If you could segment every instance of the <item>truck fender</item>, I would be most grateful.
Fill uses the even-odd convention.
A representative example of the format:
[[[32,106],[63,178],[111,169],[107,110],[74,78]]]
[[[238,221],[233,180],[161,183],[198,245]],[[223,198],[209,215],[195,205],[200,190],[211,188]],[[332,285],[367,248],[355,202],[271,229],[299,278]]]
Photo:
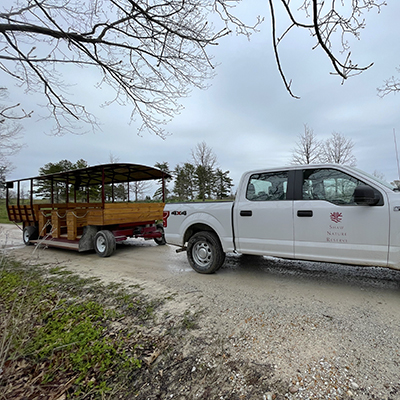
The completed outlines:
[[[221,223],[217,218],[208,213],[202,212],[189,215],[181,225],[179,234],[183,239],[182,245],[188,242],[191,236],[200,231],[211,231],[215,233],[219,239],[223,250],[225,252],[232,250],[232,238],[231,231],[228,229],[232,226],[229,224],[225,224]]]

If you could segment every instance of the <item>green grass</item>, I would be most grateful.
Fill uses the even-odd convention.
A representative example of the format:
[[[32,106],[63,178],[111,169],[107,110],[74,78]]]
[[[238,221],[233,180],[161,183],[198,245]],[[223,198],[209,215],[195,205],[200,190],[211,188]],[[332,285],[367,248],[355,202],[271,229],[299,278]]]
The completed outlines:
[[[0,199],[0,223],[10,223],[7,212],[6,207],[6,203],[5,199]]]
[[[197,329],[198,327],[198,323],[197,323],[199,315],[199,313],[198,312],[194,313],[191,313],[188,309],[184,314],[184,315],[181,325],[182,323],[182,328],[186,330],[190,330]]]
[[[142,362],[138,355],[141,348],[150,349],[154,343],[143,343],[143,339],[133,327],[142,325],[154,318],[154,311],[162,302],[150,301],[138,292],[128,291],[118,284],[104,285],[95,278],[85,279],[62,268],[43,269],[37,266],[31,267],[3,257],[0,268],[0,400],[7,399],[21,394],[26,387],[33,393],[48,393],[51,389],[58,396],[64,395],[68,398],[78,399],[82,398],[99,399],[125,386],[127,378],[142,367]],[[126,317],[132,320],[131,328],[114,330],[113,326]]]

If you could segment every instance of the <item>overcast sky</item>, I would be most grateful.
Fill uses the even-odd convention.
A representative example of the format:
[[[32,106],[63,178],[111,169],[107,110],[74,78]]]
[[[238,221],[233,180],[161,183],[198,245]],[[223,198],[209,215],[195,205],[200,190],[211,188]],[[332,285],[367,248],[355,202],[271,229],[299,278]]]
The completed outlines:
[[[359,76],[350,78],[342,86],[340,78],[331,75],[332,66],[320,49],[312,50],[313,42],[308,33],[299,31],[287,37],[280,48],[283,67],[288,78],[293,80],[292,88],[300,100],[293,99],[286,91],[277,70],[272,49],[269,18],[265,20],[259,33],[254,35],[251,40],[233,35],[220,40],[220,45],[211,50],[219,66],[208,90],[193,90],[190,96],[182,101],[185,109],[165,128],[172,134],[164,140],[153,134],[136,135],[139,122],[129,124],[130,111],[128,107],[114,105],[104,109],[99,107],[99,100],[107,97],[107,90],[98,91],[94,86],[96,79],[91,70],[81,71],[80,84],[68,89],[98,117],[102,125],[99,131],[82,135],[48,136],[53,124],[51,120],[38,120],[38,114],[23,122],[25,147],[11,161],[15,167],[8,179],[16,179],[37,175],[40,167],[49,162],[55,163],[63,159],[73,161],[84,159],[91,165],[110,162],[110,154],[119,161],[151,165],[160,162],[168,162],[172,170],[177,165],[191,160],[191,149],[204,140],[217,156],[220,169],[229,170],[236,186],[243,171],[264,167],[282,166],[290,163],[292,151],[300,134],[304,133],[304,124],[308,125],[320,139],[326,139],[334,132],[341,133],[355,142],[354,153],[357,159],[357,167],[371,173],[378,170],[389,181],[398,178],[393,132],[395,128],[400,144],[400,95],[390,95],[382,99],[377,96],[377,88],[387,79],[397,74],[396,67],[400,65],[400,47],[398,20],[400,13],[400,1],[392,1],[379,13],[372,11],[366,15],[367,27],[361,33],[360,41],[352,43],[352,60],[362,66],[374,62],[374,66]],[[254,20],[257,14],[268,15],[268,5],[266,0],[246,0],[246,9],[243,15],[249,23]],[[3,72],[2,83],[10,89],[10,101],[21,101],[26,110],[38,100],[37,96],[27,95],[21,100],[18,91]]]

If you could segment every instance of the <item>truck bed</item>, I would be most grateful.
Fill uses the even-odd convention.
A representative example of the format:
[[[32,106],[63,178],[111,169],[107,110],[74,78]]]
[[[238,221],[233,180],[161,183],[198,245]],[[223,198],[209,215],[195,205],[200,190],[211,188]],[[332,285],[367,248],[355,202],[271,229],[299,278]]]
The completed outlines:
[[[206,223],[209,228],[220,233],[220,238],[224,251],[232,251],[234,248],[232,228],[232,209],[234,202],[230,201],[214,201],[216,202],[167,203],[164,209],[166,216],[164,220],[165,236],[167,243],[179,246],[184,246],[188,239],[188,235],[193,234],[193,230],[203,230]],[[192,229],[188,230],[189,226]]]

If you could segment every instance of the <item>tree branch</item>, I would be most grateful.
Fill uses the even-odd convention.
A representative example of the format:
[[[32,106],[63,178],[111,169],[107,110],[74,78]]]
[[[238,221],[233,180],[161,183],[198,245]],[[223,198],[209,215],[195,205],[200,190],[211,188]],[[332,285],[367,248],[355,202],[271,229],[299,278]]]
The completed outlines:
[[[93,115],[87,112],[83,105],[71,101],[62,94],[65,86],[59,77],[56,66],[63,63],[71,65],[96,67],[102,75],[100,85],[105,84],[114,89],[115,97],[106,103],[132,104],[133,110],[132,118],[137,114],[142,121],[139,131],[145,128],[163,137],[165,133],[161,127],[182,109],[178,99],[188,95],[192,87],[207,88],[205,82],[214,76],[213,58],[208,55],[209,46],[217,45],[219,40],[233,30],[248,37],[256,31],[263,18],[258,17],[254,25],[245,24],[233,11],[235,6],[240,0],[92,0],[30,0],[29,5],[20,6],[18,0],[10,0],[9,11],[0,13],[0,70],[9,75],[28,91],[40,91],[46,99],[50,113],[56,122],[58,133],[75,130],[77,120],[93,123]],[[269,0],[270,12],[272,20],[272,43],[278,70],[287,91],[295,98],[291,88],[292,81],[286,79],[278,50],[279,44],[296,28],[310,31],[316,40],[315,47],[320,47],[330,60],[336,74],[345,79],[353,74],[360,73],[371,66],[361,67],[351,62],[345,35],[349,34],[358,38],[359,32],[365,25],[361,17],[364,12],[375,8],[380,9],[384,2],[377,0],[352,0],[349,17],[345,17],[336,11],[336,1],[304,0],[300,7],[290,0]],[[278,38],[275,8],[275,1],[282,5],[290,21]],[[332,49],[332,41],[338,36],[345,52],[342,63]],[[223,24],[216,29],[210,22],[215,20],[215,14]],[[303,21],[302,16],[312,21]]]
[[[278,46],[279,42],[276,37],[276,30],[275,13],[273,4],[273,0],[269,0],[271,16],[272,33],[273,45],[277,67],[286,88],[286,89],[293,98],[299,99],[299,97],[293,94],[292,90],[291,89],[291,85],[292,81],[288,82],[282,68],[278,51]]]

